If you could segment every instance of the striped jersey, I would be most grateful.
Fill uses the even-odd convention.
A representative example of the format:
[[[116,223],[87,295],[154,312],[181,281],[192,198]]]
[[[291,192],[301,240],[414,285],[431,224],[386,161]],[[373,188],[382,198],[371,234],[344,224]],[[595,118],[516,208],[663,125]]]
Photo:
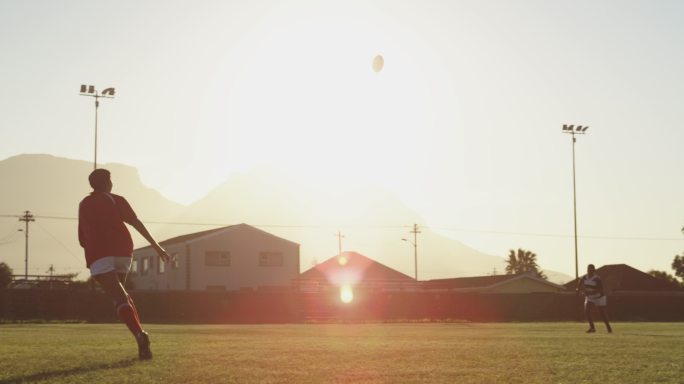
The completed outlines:
[[[590,277],[586,275],[582,277],[582,283],[584,287],[585,296],[589,298],[598,298],[602,296],[602,292],[603,288],[601,278],[596,274]]]

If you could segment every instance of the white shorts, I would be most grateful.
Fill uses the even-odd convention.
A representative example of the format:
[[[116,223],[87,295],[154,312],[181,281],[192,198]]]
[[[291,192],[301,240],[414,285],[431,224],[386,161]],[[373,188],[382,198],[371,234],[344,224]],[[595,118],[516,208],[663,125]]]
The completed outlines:
[[[597,298],[585,297],[585,307],[588,303],[592,303],[596,306],[600,306],[602,307],[607,305],[607,298],[604,294],[603,296]]]
[[[89,268],[92,276],[94,276],[114,271],[117,273],[126,274],[129,272],[131,265],[132,257],[111,256],[107,256],[97,260],[91,264]]]

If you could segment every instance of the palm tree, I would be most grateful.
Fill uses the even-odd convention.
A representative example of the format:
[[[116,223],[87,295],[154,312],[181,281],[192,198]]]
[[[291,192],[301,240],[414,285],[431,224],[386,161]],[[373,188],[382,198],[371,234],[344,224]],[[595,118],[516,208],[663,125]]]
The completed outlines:
[[[506,268],[505,267],[506,274],[518,274],[532,272],[542,279],[547,279],[544,273],[539,269],[536,258],[536,254],[528,250],[518,249],[517,252],[511,249],[508,256]]]

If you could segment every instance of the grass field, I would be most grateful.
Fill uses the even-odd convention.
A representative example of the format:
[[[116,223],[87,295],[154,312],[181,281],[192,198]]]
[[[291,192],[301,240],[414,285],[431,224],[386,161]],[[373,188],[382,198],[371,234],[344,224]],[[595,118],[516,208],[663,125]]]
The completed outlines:
[[[601,325],[597,334],[584,334],[585,325],[577,323],[397,323],[390,324],[203,325],[148,325],[155,357],[152,361],[138,362],[135,342],[122,324],[0,324],[0,383],[310,383],[665,383],[684,383],[684,323],[616,323],[614,334],[607,334]]]

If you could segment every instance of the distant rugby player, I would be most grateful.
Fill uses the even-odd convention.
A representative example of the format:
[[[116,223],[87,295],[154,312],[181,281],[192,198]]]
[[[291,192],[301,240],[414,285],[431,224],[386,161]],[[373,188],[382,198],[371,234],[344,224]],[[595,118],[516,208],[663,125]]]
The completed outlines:
[[[606,326],[608,333],[612,333],[612,329],[610,325],[605,312],[605,308],[607,304],[607,299],[604,293],[602,281],[599,276],[595,272],[595,267],[593,264],[589,264],[587,268],[587,275],[585,275],[579,280],[577,290],[583,290],[585,297],[585,311],[590,327],[586,332],[591,333],[596,332],[591,313],[593,307],[596,307],[602,319]]]
[[[124,322],[137,341],[140,359],[151,359],[150,341],[147,333],[142,328],[135,304],[123,286],[132,261],[133,242],[125,223],[134,227],[153,247],[164,262],[169,261],[169,256],[164,249],[160,247],[137,217],[130,205],[123,197],[111,193],[112,187],[110,172],[104,169],[96,169],[89,176],[89,182],[94,191],[82,200],[79,206],[79,224],[78,229],[79,241],[85,252],[86,263],[93,277],[102,287],[107,294],[113,299],[118,317]]]

